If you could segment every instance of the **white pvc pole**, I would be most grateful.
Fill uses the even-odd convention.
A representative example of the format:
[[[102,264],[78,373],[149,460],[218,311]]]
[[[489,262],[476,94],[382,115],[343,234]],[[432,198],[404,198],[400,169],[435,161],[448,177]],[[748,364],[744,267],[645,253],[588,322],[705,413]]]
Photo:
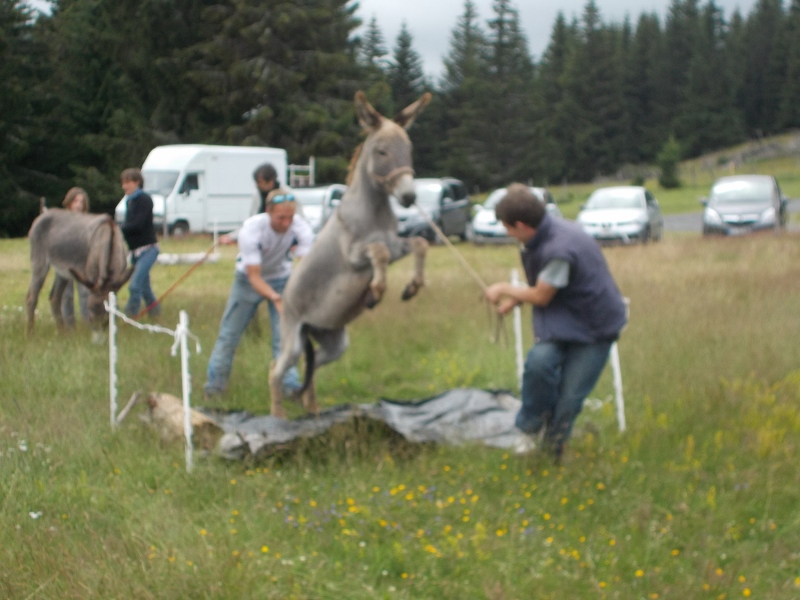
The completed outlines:
[[[521,392],[524,366],[522,333],[521,316],[521,307],[518,305],[513,308],[516,361],[518,381],[518,388]],[[512,268],[511,275],[511,282],[515,287],[520,285],[518,270]]]
[[[117,306],[115,292],[109,292],[108,302],[109,304],[109,375],[110,397],[110,419],[112,430],[115,430],[117,425],[117,382],[116,367],[117,359],[116,336],[116,326],[115,313]]]
[[[611,345],[610,356],[613,375],[613,380],[615,391],[615,400],[619,430],[624,433],[626,426],[621,368],[617,341]]]
[[[180,336],[181,364],[184,419],[186,470],[188,474],[192,471],[193,463],[193,449],[190,396],[191,386],[191,379],[189,371],[188,358],[189,357],[187,340],[188,332],[188,317],[185,311],[181,309],[179,322]]]

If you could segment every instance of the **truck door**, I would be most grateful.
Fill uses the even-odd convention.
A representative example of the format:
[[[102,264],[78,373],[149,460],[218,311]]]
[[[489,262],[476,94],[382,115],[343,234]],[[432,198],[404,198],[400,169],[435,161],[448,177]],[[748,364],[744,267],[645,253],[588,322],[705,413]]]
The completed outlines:
[[[203,186],[204,174],[200,172],[187,172],[178,189],[175,199],[175,214],[167,217],[173,230],[184,229],[184,233],[190,230],[196,232],[203,231],[204,203]]]

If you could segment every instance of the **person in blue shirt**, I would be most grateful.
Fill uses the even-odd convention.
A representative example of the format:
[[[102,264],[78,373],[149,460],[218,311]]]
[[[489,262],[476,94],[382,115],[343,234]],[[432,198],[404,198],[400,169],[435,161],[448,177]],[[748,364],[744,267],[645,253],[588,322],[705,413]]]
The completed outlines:
[[[519,304],[526,303],[533,305],[534,345],[528,353],[524,368],[521,394],[522,405],[515,422],[519,429],[530,435],[544,431],[544,447],[560,462],[564,448],[585,399],[597,382],[607,361],[611,345],[618,337],[627,320],[625,302],[611,274],[598,244],[575,223],[547,214],[543,205],[523,184],[513,184],[495,209],[497,219],[503,223],[510,235],[521,243],[521,257],[528,285],[520,288],[509,283],[497,283],[488,287],[485,294],[503,315]]]

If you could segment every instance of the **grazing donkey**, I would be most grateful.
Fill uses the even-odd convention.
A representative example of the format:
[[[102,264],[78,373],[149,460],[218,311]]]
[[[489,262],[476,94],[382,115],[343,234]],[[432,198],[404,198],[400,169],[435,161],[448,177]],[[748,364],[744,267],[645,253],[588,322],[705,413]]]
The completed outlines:
[[[271,415],[282,418],[286,417],[282,405],[282,379],[285,372],[298,361],[304,349],[306,353],[306,376],[302,392],[304,407],[309,412],[318,413],[312,376],[315,369],[338,358],[349,344],[344,326],[358,316],[364,308],[372,308],[380,301],[386,287],[387,265],[413,252],[415,256],[415,274],[402,293],[403,301],[412,298],[424,284],[423,272],[428,243],[421,237],[406,239],[397,236],[397,221],[389,202],[389,195],[395,195],[406,208],[415,201],[411,152],[412,145],[405,131],[430,101],[431,95],[427,93],[390,120],[379,114],[359,90],[355,97],[358,119],[368,135],[353,157],[348,187],[336,212],[323,227],[309,253],[297,265],[284,290],[281,320],[281,351],[270,367]],[[321,346],[315,354],[312,338]]]
[[[127,268],[127,248],[121,231],[110,216],[89,214],[54,208],[43,213],[34,221],[28,234],[31,254],[31,281],[26,297],[27,330],[30,334],[34,328],[35,310],[40,292],[51,265],[56,270],[56,279],[50,298],[51,310],[58,326],[63,329],[64,322],[61,310],[61,302],[65,287],[71,275],[90,290],[88,305],[90,317],[95,325],[105,313],[104,301],[109,292],[119,290],[129,279],[133,270]]]

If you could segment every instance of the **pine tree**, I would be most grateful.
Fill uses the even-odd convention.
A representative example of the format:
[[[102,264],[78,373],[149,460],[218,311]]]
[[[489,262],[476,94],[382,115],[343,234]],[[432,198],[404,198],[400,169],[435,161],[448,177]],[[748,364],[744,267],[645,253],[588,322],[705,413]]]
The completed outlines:
[[[0,0],[0,112],[0,237],[23,235],[36,215],[38,207],[37,199],[30,191],[32,182],[27,180],[24,166],[34,150],[36,139],[34,105],[37,82],[35,57],[37,49],[31,41],[31,30],[32,10],[23,3],[13,0]]]
[[[533,177],[532,166],[526,163],[527,150],[534,132],[533,106],[531,94],[534,72],[533,62],[528,49],[527,40],[521,29],[518,12],[508,0],[493,0],[494,17],[488,20],[487,87],[483,88],[483,105],[478,117],[480,128],[476,132],[484,147],[482,160],[488,168],[487,173],[490,185],[494,187],[504,186],[516,180],[525,180]]]
[[[287,149],[290,160],[300,162],[316,156],[320,181],[344,179],[349,156],[358,134],[353,117],[353,95],[361,84],[355,49],[350,36],[359,23],[353,14],[357,6],[348,6],[347,0],[309,0],[300,4],[287,0],[265,4],[257,0],[238,0],[235,4],[207,10],[205,16],[218,32],[214,37],[192,48],[194,59],[190,79],[204,90],[203,108],[213,113],[218,126],[212,133],[212,141],[233,144],[278,146]]]
[[[702,27],[697,37],[697,45],[689,67],[688,78],[685,90],[685,98],[673,123],[676,136],[681,140],[684,150],[690,157],[741,141],[743,134],[740,114],[734,105],[735,92],[728,69],[729,64],[725,52],[725,34],[726,26],[721,12],[712,2],[702,9],[701,22]]]
[[[552,29],[549,43],[541,60],[534,85],[534,105],[536,112],[534,120],[534,143],[530,148],[529,161],[541,170],[544,181],[560,181],[567,176],[567,146],[571,141],[574,134],[572,117],[570,113],[570,101],[566,96],[564,81],[570,58],[578,43],[578,34],[576,28],[567,23],[563,13],[559,12]]]
[[[662,48],[662,33],[658,16],[654,14],[642,14],[639,18],[633,37],[631,49],[626,62],[625,74],[627,111],[630,119],[631,137],[628,144],[630,153],[627,159],[635,163],[650,161],[654,159],[666,136],[666,128],[657,121],[656,107],[657,103],[657,91],[656,70]]]
[[[785,78],[781,90],[779,123],[782,128],[800,128],[800,0],[792,0],[787,17],[784,37],[787,41],[786,52],[786,65]]]
[[[395,112],[401,110],[417,99],[424,89],[425,79],[422,67],[422,59],[413,47],[413,38],[404,21],[397,36],[392,58],[388,71],[388,77],[392,92]]]
[[[759,136],[773,133],[777,131],[779,117],[781,86],[783,85],[786,67],[783,41],[783,12],[781,0],[759,0],[749,17],[745,28],[743,41],[747,49],[743,67],[742,94],[745,126],[750,134]]]
[[[445,137],[441,159],[443,171],[463,180],[472,187],[482,185],[489,178],[481,161],[482,149],[477,133],[480,116],[486,101],[487,76],[488,68],[486,64],[487,46],[485,34],[480,26],[475,5],[469,0],[464,2],[464,10],[450,36],[450,49],[444,60],[444,74],[440,83],[442,109],[442,129]]]

